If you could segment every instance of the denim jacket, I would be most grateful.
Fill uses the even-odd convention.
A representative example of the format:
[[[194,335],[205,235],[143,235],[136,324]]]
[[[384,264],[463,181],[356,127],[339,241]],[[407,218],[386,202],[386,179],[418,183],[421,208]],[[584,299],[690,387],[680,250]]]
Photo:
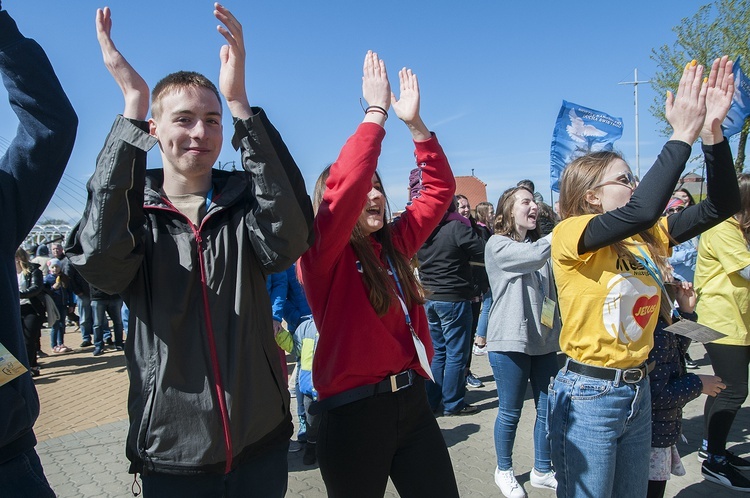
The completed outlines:
[[[0,278],[0,342],[20,361],[28,367],[28,360],[21,329],[18,282],[14,264],[15,252],[48,204],[62,175],[73,147],[77,126],[77,118],[44,52],[37,43],[22,36],[13,20],[6,11],[0,11],[0,70],[11,105],[19,121],[16,135],[0,161],[0,234],[0,259],[1,263]],[[39,414],[39,401],[31,376],[27,373],[5,384],[0,388],[0,464],[32,448],[37,443],[32,428]]]

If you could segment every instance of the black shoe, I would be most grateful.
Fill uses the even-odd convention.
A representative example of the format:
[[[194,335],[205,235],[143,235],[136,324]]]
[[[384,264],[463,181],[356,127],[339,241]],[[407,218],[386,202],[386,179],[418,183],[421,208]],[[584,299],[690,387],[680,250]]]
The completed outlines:
[[[109,346],[113,346],[114,344],[113,340],[110,338],[106,340],[106,345]]]
[[[457,416],[470,415],[478,412],[478,408],[476,406],[465,404],[460,410],[452,412],[448,411],[444,411],[443,414],[445,416]]]
[[[115,346],[115,350],[118,351],[124,351],[124,347],[120,345],[116,345],[118,346]]]
[[[37,356],[37,358],[47,358],[49,355],[43,351],[42,350],[38,350],[36,354]]]
[[[91,341],[89,340],[84,340],[80,345],[81,348],[87,347],[91,347],[93,345]]]
[[[684,358],[685,356],[685,361],[687,369],[696,369],[699,367],[696,361],[692,359],[689,355],[689,354],[685,353]]]
[[[307,443],[304,452],[302,461],[304,465],[313,465],[317,462],[316,453],[316,443]]]
[[[104,352],[102,348],[98,348],[97,346],[93,352],[93,356],[99,356],[103,354]]]
[[[732,466],[734,469],[742,471],[750,470],[750,461],[736,455],[732,452],[726,449],[724,455],[728,464]],[[708,457],[707,451],[699,448],[698,455],[698,461],[701,462],[705,461]]]
[[[37,366],[35,367],[30,367],[29,370],[32,377],[37,377],[41,375],[41,372],[39,367]]]
[[[470,372],[469,373],[466,377],[466,386],[469,387],[476,388],[480,388],[484,387],[484,385],[475,375]]]
[[[721,463],[717,463],[707,460],[702,463],[702,474],[704,479],[738,491],[750,492],[750,481],[741,474],[728,463],[728,460]]]

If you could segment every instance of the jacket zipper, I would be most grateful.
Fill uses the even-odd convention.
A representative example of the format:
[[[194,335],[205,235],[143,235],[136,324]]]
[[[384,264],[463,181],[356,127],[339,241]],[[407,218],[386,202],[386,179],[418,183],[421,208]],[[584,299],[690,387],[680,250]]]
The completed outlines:
[[[161,199],[171,208],[164,208],[153,206],[143,207],[149,209],[161,210],[179,214],[186,219],[193,232],[196,239],[200,271],[204,310],[212,368],[214,379],[214,387],[219,407],[225,444],[226,463],[225,468],[225,475],[232,470],[233,456],[232,440],[230,430],[228,410],[224,393],[223,383],[221,378],[214,334],[211,317],[208,295],[207,283],[203,253],[203,241],[200,230],[209,216],[205,215],[201,223],[201,227],[197,228],[185,215],[171,205],[167,199]]]

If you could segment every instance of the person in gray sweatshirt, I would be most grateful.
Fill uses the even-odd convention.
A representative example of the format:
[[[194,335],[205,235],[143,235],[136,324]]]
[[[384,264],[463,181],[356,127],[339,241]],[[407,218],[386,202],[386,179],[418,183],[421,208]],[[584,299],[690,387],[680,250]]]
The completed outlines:
[[[557,484],[551,462],[549,442],[546,437],[547,386],[558,371],[556,354],[559,349],[560,316],[556,305],[557,297],[549,260],[551,249],[549,237],[541,238],[537,225],[538,208],[532,192],[525,187],[519,186],[505,191],[498,202],[494,234],[487,243],[485,251],[485,263],[493,297],[487,333],[487,347],[489,359],[498,389],[499,408],[494,430],[497,461],[495,481],[505,497],[523,497],[527,495],[514,476],[512,465],[512,450],[526,390],[527,382],[531,382],[537,413],[534,431],[534,468],[530,474],[531,486],[555,490]]]

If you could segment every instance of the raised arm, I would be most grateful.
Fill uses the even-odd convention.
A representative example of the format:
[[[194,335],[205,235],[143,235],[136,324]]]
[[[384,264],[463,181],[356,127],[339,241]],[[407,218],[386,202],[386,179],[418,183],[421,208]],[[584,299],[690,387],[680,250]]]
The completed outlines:
[[[722,133],[721,126],[731,106],[734,90],[734,80],[732,72],[732,62],[726,56],[714,60],[707,82],[706,105],[706,116],[700,134],[706,167],[707,196],[703,201],[668,218],[669,233],[675,241],[679,243],[689,239],[713,226],[737,212],[741,206],[739,189],[730,148]]]
[[[673,134],[652,166],[634,192],[628,203],[624,206],[595,217],[589,222],[579,243],[579,253],[581,254],[607,246],[650,228],[656,223],[668,201],[690,155],[690,148],[702,129],[706,114],[706,94],[709,86],[703,79],[703,67],[692,61],[685,66],[676,95],[668,92],[665,107],[666,116],[673,129]]]
[[[17,133],[0,158],[0,208],[3,213],[1,246],[8,255],[15,251],[44,211],[58,184],[73,148],[78,121],[75,113],[59,82],[51,65],[42,48],[34,41],[23,36],[6,10],[0,10],[0,73],[7,92],[9,103],[18,119]]]
[[[102,53],[104,63],[123,93],[125,104],[123,115],[126,118],[144,121],[147,117],[149,106],[149,88],[145,81],[116,48],[111,37],[112,21],[110,8],[106,7],[102,9],[97,9],[96,16],[96,23],[97,37]]]
[[[222,46],[220,52],[221,66],[219,80],[219,87],[227,102],[228,107],[233,117],[241,119],[246,119],[250,117],[252,112],[248,99],[245,83],[245,60],[246,56],[242,26],[228,9],[218,3],[215,3],[214,16],[225,26],[217,25],[217,31],[227,40],[227,45]]]
[[[397,101],[395,94],[391,93],[391,104],[398,117],[405,123],[411,132],[414,141],[423,141],[431,138],[431,134],[423,122],[420,116],[420,95],[417,77],[411,69],[403,68],[399,71],[400,93],[400,97]]]

